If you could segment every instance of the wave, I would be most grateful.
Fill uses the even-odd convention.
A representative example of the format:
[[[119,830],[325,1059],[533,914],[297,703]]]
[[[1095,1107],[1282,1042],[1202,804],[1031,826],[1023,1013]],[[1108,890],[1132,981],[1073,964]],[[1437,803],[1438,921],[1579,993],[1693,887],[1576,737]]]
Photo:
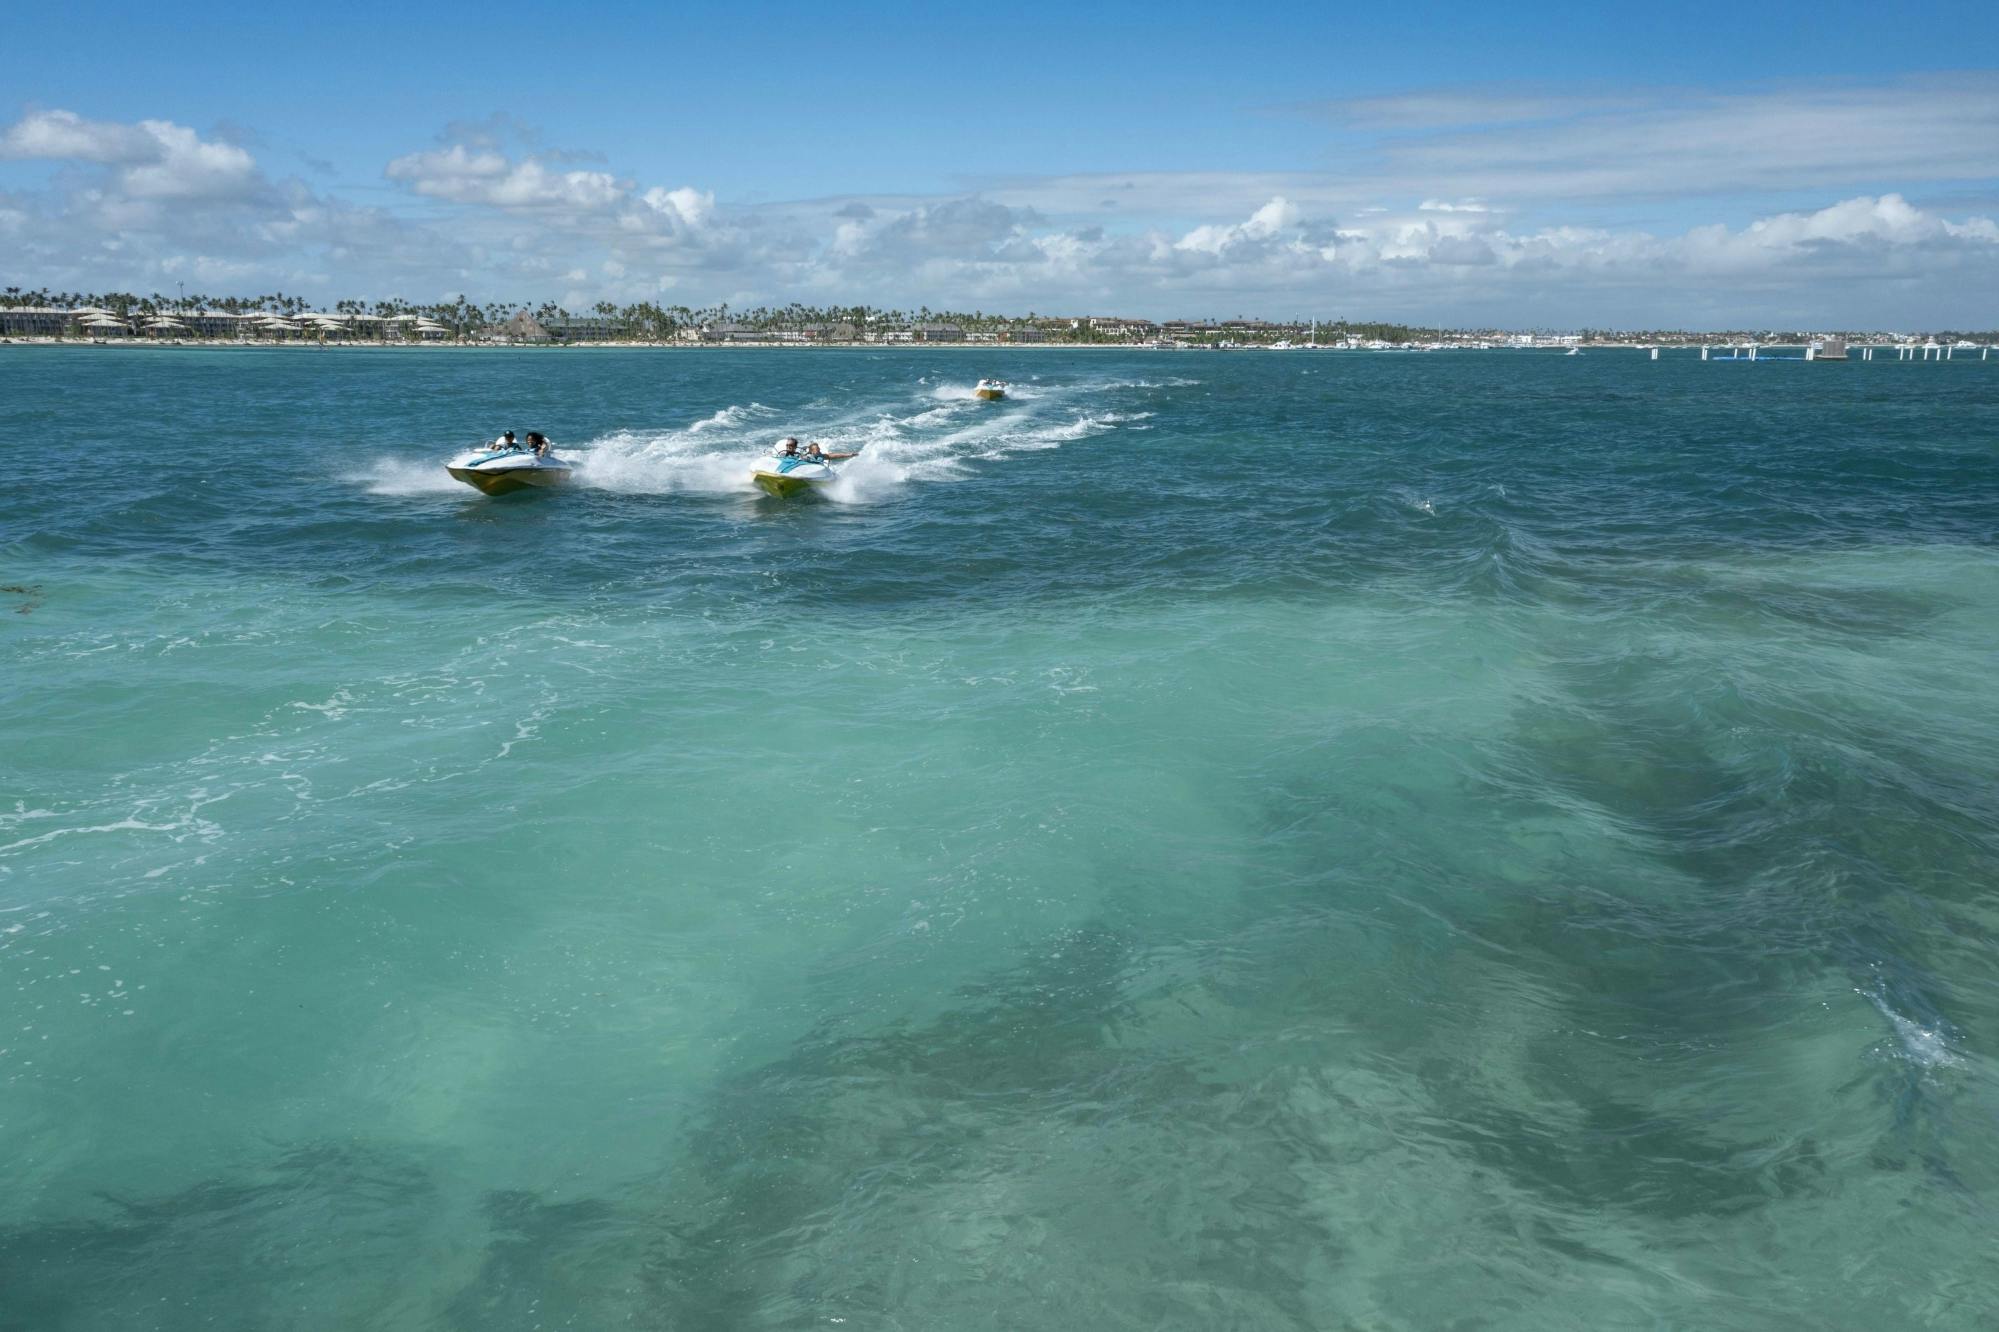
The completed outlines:
[[[685,434],[697,434],[718,428],[732,429],[745,425],[754,420],[765,419],[782,414],[779,410],[754,401],[748,404],[727,406],[685,428]]]

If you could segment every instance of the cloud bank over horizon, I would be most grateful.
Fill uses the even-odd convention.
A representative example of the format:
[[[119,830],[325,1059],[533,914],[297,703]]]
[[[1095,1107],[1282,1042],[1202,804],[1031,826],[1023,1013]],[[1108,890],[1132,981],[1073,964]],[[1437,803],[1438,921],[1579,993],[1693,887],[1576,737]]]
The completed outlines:
[[[820,303],[1136,315],[1384,318],[1453,325],[1683,327],[1994,327],[1999,309],[1999,77],[1982,75],[1743,91],[1446,89],[1277,109],[1324,126],[1327,163],[1314,171],[1115,172],[975,179],[948,193],[732,201],[698,180],[640,180],[592,149],[551,149],[537,130],[503,116],[459,124],[366,168],[373,178],[333,186],[278,171],[252,132],[198,129],[166,119],[100,120],[68,108],[29,108],[0,130],[0,281],[84,290],[294,291],[328,302],[341,296],[553,300],[572,308],[646,300],[668,305]]]

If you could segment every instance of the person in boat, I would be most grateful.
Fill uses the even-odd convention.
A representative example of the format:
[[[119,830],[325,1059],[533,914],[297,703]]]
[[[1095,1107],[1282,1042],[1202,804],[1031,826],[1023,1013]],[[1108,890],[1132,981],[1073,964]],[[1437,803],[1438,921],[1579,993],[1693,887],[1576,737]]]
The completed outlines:
[[[857,451],[841,452],[831,452],[823,450],[821,445],[815,441],[808,445],[804,455],[807,461],[818,463],[850,459],[857,456]]]
[[[507,429],[501,436],[487,446],[488,451],[497,452],[503,452],[517,449],[519,446],[516,440],[515,432]]]
[[[547,457],[552,451],[552,446],[544,434],[530,431],[526,437],[527,446],[537,457]]]

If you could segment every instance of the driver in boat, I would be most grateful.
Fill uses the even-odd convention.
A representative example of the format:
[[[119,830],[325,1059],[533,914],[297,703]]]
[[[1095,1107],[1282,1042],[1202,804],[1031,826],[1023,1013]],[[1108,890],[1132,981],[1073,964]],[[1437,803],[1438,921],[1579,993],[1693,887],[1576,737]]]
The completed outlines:
[[[511,430],[507,430],[498,438],[486,447],[488,451],[497,452],[503,452],[517,449],[519,446],[516,441],[515,432]]]
[[[799,452],[799,440],[795,437],[787,437],[780,441],[775,450],[775,470],[780,474],[787,473],[808,462],[817,461]]]
[[[775,469],[780,474],[787,473],[800,466],[810,464],[823,465],[832,461],[848,459],[857,455],[853,452],[831,453],[824,451],[819,443],[813,441],[802,454],[799,450],[799,442],[796,437],[787,437],[778,444],[775,451],[776,462]]]

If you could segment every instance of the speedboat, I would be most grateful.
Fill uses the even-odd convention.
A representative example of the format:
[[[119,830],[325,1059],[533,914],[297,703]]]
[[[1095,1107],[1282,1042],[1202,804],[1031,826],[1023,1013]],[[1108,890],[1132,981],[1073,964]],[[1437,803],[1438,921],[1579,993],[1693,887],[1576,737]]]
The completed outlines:
[[[779,457],[752,470],[751,479],[765,493],[777,498],[788,498],[810,493],[837,477],[835,469],[825,463],[809,461],[801,457]]]
[[[1004,399],[1009,385],[1004,381],[981,379],[975,387],[974,396],[980,400],[995,401]]]
[[[572,467],[551,452],[539,454],[525,448],[494,450],[481,448],[472,450],[453,459],[446,466],[449,475],[489,496],[498,496],[532,488],[545,488],[566,485],[572,478]]]

